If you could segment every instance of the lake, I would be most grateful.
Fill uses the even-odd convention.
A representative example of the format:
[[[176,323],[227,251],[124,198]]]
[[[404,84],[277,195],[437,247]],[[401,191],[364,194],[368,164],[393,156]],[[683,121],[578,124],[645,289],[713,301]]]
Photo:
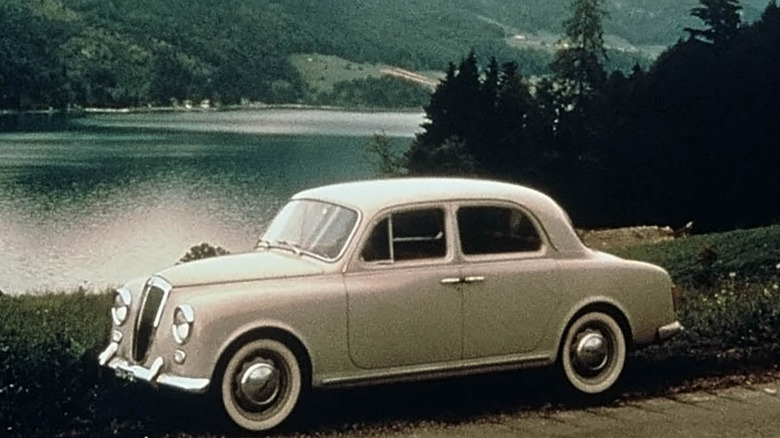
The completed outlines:
[[[11,293],[75,290],[79,286],[95,291],[146,275],[177,262],[192,246],[205,242],[236,252],[250,251],[259,236],[289,195],[311,186],[374,177],[364,146],[375,132],[383,132],[401,148],[407,146],[423,121],[423,113],[364,113],[320,110],[272,109],[248,111],[147,113],[139,114],[99,114],[73,118],[59,115],[0,116],[0,291]]]

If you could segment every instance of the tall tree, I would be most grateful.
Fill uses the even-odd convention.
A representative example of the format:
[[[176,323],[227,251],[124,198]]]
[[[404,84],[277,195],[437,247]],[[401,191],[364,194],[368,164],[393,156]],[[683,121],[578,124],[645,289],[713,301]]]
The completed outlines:
[[[573,88],[572,92],[575,97],[582,97],[604,85],[606,76],[602,62],[606,57],[606,51],[604,43],[602,20],[608,16],[603,4],[605,0],[572,0],[570,7],[571,15],[563,24],[566,38],[560,42],[560,47],[551,66],[554,73],[560,78],[565,80]]]
[[[742,9],[739,0],[699,0],[700,5],[691,9],[691,15],[701,19],[708,27],[704,29],[685,28],[692,38],[701,39],[712,43],[717,47],[721,47],[734,39],[740,29],[741,23],[741,17],[740,12]]]

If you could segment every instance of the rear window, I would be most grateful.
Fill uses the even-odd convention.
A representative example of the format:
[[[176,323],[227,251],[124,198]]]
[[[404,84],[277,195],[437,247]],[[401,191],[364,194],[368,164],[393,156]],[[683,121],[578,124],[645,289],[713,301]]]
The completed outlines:
[[[519,209],[497,206],[467,206],[459,208],[457,215],[461,249],[465,255],[475,255],[530,252],[541,250],[542,241],[536,228],[526,213]]]

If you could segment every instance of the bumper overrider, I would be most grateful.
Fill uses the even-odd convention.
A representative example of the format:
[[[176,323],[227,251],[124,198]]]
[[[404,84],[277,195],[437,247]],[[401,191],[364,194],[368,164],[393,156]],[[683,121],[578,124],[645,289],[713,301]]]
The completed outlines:
[[[657,338],[659,342],[662,342],[669,339],[674,336],[682,332],[684,329],[683,325],[678,321],[673,322],[662,326],[657,329]]]
[[[154,360],[149,368],[144,367],[140,365],[133,365],[127,360],[116,355],[120,345],[116,342],[111,342],[105,350],[100,354],[98,359],[101,366],[105,366],[114,370],[117,376],[132,381],[143,381],[152,384],[158,384],[193,393],[204,393],[208,389],[209,383],[209,379],[203,378],[195,378],[180,376],[164,372],[165,366],[165,360],[160,355]]]

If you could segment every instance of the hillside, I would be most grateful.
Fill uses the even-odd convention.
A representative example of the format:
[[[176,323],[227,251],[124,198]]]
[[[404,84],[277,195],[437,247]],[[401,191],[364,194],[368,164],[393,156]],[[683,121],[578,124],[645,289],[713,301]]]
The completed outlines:
[[[408,0],[388,2],[377,0],[224,0],[217,2],[202,0],[4,0],[0,7],[0,58],[4,61],[0,71],[0,107],[10,108],[43,105],[63,106],[69,104],[109,106],[169,103],[171,99],[209,99],[232,104],[242,99],[284,102],[307,100],[313,91],[290,61],[291,54],[315,54],[339,57],[351,63],[387,65],[415,71],[444,70],[448,62],[457,61],[472,47],[482,56],[496,55],[500,61],[517,60],[526,74],[545,73],[555,41],[560,38],[561,23],[566,17],[569,0],[430,0],[423,2]],[[628,68],[637,62],[644,63],[683,36],[683,27],[697,23],[688,15],[696,0],[606,0],[611,18],[605,23],[612,67]],[[757,18],[768,0],[743,0],[745,19]]]

